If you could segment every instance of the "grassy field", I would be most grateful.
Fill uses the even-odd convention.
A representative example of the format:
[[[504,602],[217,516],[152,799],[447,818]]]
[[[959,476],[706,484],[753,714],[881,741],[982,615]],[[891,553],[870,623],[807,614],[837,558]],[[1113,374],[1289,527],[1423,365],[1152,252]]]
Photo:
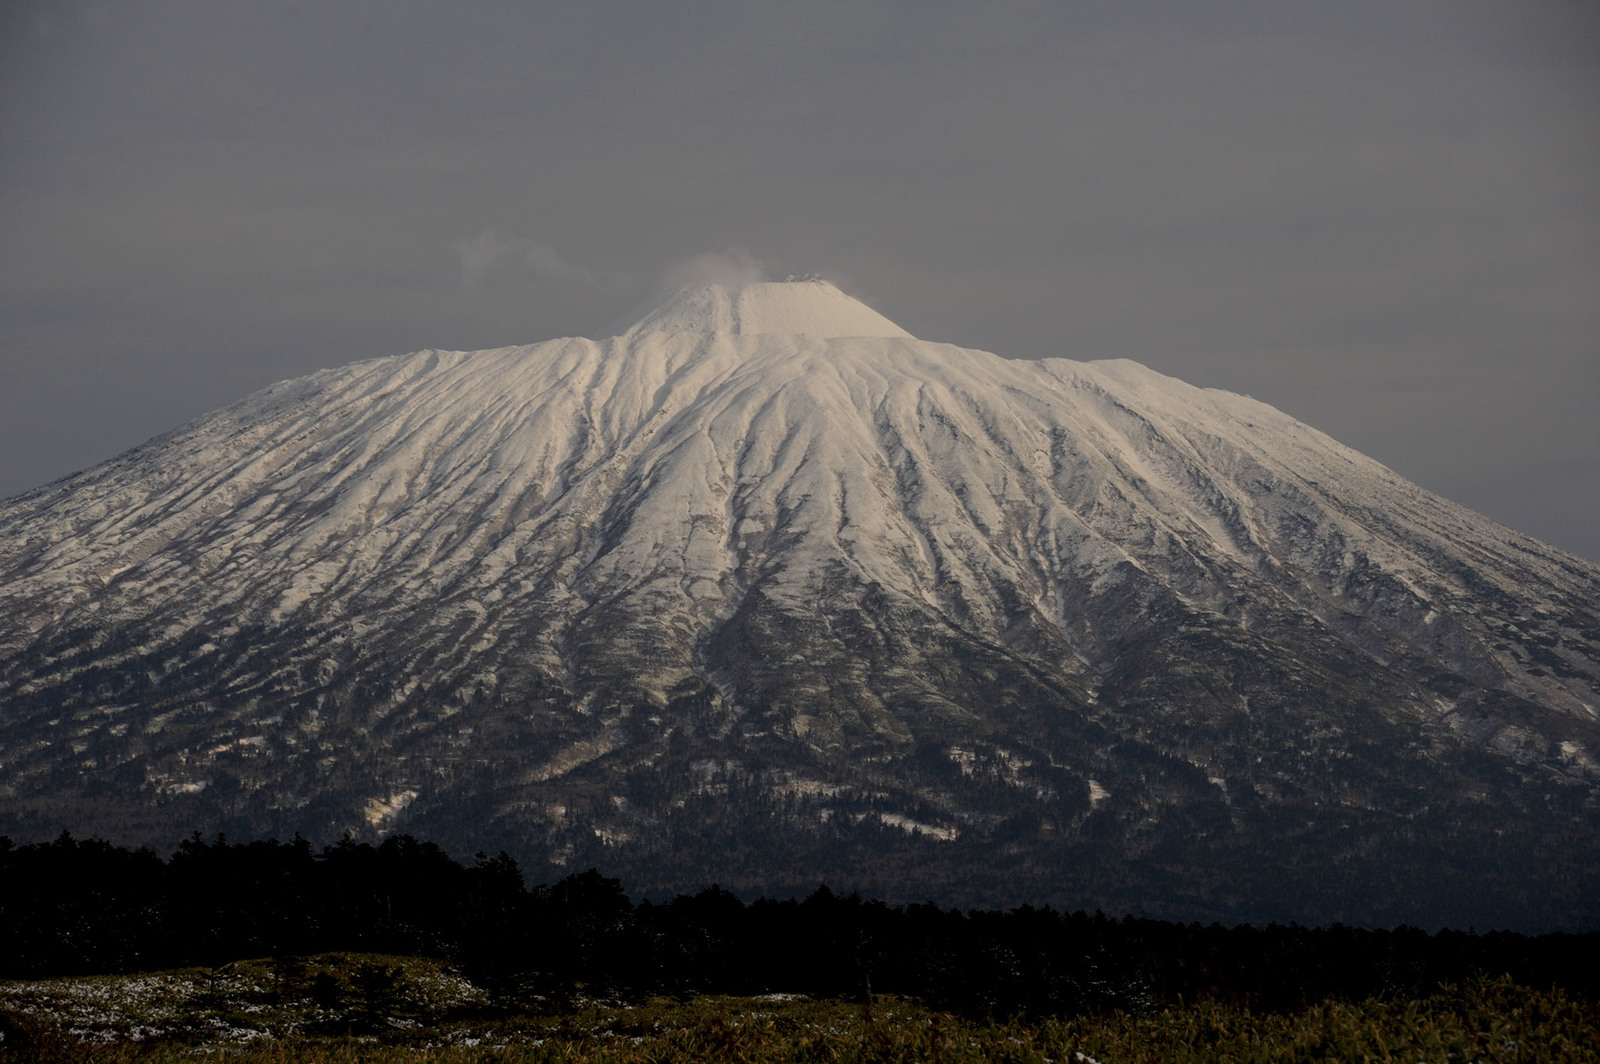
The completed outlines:
[[[1595,1004],[1498,980],[1479,980],[1420,999],[1329,1002],[1292,1014],[1263,1013],[1215,1002],[1181,1004],[1149,1014],[975,1022],[888,997],[864,1004],[788,997],[657,999],[634,1003],[528,1000],[520,1007],[496,1003],[437,961],[338,953],[287,964],[264,961],[146,975],[0,983],[0,1060],[53,1064],[219,1061],[325,1064],[543,1062],[668,1064],[672,1062],[1050,1062],[1054,1064],[1132,1064],[1277,1061],[1491,1062],[1600,1061],[1600,1010]]]

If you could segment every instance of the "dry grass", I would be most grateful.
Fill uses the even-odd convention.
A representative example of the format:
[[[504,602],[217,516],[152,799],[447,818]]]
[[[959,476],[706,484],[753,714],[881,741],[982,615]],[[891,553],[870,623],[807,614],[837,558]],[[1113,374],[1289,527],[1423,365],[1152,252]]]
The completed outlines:
[[[430,962],[407,961],[388,1015],[375,1018],[368,1002],[340,1010],[292,1000],[268,1005],[270,966],[237,966],[231,991],[206,972],[129,977],[121,999],[110,979],[0,985],[0,998],[18,1021],[0,1058],[51,1064],[159,1064],[206,1060],[258,1064],[536,1064],[675,1064],[679,1062],[883,1062],[1087,1064],[1162,1064],[1323,1061],[1426,1062],[1600,1062],[1600,1011],[1594,1004],[1497,980],[1478,980],[1423,999],[1322,1004],[1297,1014],[1266,1014],[1210,1002],[1176,1006],[1157,1013],[977,1023],[890,998],[872,1004],[799,999],[702,997],[683,1002],[661,999],[633,1005],[592,1002],[561,1015],[526,1012],[492,1015],[459,979]],[[63,1031],[74,992],[72,984],[90,984],[102,1019],[117,1007],[131,1024],[150,1008],[150,987],[164,987],[166,1012],[181,1019],[166,1029],[146,1022],[109,1042],[82,1043]],[[311,967],[346,977],[387,959],[342,956],[316,959]],[[110,1028],[78,1028],[79,1036],[106,1038]],[[182,986],[199,987],[200,1001],[183,999]],[[215,1022],[204,1022],[204,1007],[218,1009]],[[18,1010],[30,1000],[49,1009]]]

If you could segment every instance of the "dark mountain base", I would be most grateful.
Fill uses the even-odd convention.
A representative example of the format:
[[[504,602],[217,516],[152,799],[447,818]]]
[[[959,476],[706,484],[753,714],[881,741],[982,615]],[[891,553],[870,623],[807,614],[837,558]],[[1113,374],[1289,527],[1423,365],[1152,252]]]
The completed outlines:
[[[1202,830],[1189,815],[1143,826],[1135,844],[1103,827],[1063,838],[1030,813],[1011,818],[985,833],[944,841],[889,826],[870,811],[837,814],[824,822],[802,801],[779,808],[757,796],[735,794],[691,803],[621,845],[606,842],[580,813],[561,831],[531,836],[495,822],[490,803],[465,803],[440,816],[423,810],[412,822],[455,852],[508,850],[541,874],[559,875],[595,866],[611,869],[639,896],[661,899],[717,883],[743,896],[803,896],[823,882],[893,902],[983,908],[1030,903],[1188,922],[1329,924],[1510,929],[1532,932],[1600,929],[1600,835],[1579,815],[1562,831],[1546,820],[1475,822],[1455,809],[1410,819],[1324,817],[1315,808],[1270,810],[1293,828],[1273,837]],[[178,816],[209,811],[201,822],[233,838],[309,836],[327,838],[331,833],[277,816],[222,815],[193,799],[159,808],[83,803],[75,820],[58,819],[61,809],[30,817],[13,812],[0,821],[0,831],[22,840],[47,838],[66,828],[80,834],[127,838],[164,850],[183,834]]]
[[[268,702],[246,693],[198,703],[200,680],[176,674],[161,687],[136,689],[152,659],[13,699],[16,779],[0,797],[0,833],[45,840],[64,829],[166,848],[195,828],[240,837],[376,838],[399,829],[433,838],[457,852],[505,849],[551,873],[607,866],[653,897],[720,881],[745,893],[805,893],[824,880],[897,901],[979,906],[1039,903],[1194,920],[1567,929],[1600,926],[1600,799],[1590,772],[1562,750],[1600,748],[1600,725],[1570,717],[1537,722],[1531,704],[1446,674],[1378,667],[1345,649],[1317,657],[1297,642],[1289,652],[1190,613],[1161,619],[1166,635],[1131,646],[1091,700],[1081,682],[995,645],[944,638],[924,619],[900,616],[898,641],[868,653],[866,634],[838,643],[892,679],[862,687],[843,649],[801,677],[823,693],[795,694],[792,669],[762,671],[791,645],[823,645],[786,630],[787,616],[751,614],[742,621],[752,675],[742,681],[763,700],[734,705],[709,683],[687,683],[656,707],[621,680],[586,704],[535,671],[502,674],[496,687],[466,693],[424,689],[385,711],[377,688],[333,686]],[[317,712],[327,731],[294,740],[249,722],[270,707],[286,720]],[[842,632],[864,615],[840,606],[807,621]],[[108,727],[94,700],[128,699],[124,725]],[[1449,694],[1453,710],[1424,717],[1418,691]],[[400,663],[373,655],[357,671],[369,679]]]

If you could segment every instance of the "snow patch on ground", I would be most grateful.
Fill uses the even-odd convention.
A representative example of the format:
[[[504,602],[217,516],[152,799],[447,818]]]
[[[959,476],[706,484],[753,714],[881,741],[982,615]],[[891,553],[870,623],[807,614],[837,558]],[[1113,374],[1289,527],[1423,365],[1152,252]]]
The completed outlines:
[[[409,789],[389,793],[385,796],[376,796],[367,799],[364,809],[364,816],[370,826],[380,828],[398,816],[417,797],[418,791]]]
[[[887,825],[899,828],[910,834],[918,834],[945,841],[953,841],[959,836],[956,827],[935,825],[915,820],[900,814],[881,812],[877,814],[880,820]]]

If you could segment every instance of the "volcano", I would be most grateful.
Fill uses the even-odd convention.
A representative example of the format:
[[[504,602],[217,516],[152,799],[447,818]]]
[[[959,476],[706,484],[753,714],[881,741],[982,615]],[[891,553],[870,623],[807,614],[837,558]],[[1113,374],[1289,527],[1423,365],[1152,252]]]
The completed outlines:
[[[275,385],[84,472],[0,503],[0,828],[18,839],[71,831],[166,846],[194,830],[242,836],[415,833],[458,851],[506,848],[540,872],[599,865],[649,893],[720,883],[748,891],[810,890],[820,879],[894,899],[974,904],[1050,903],[1181,918],[1566,927],[1600,920],[1600,568],[1446,501],[1266,404],[1180,382],[1128,361],[1017,360],[917,338],[825,280],[685,288],[619,335],[472,352],[428,351],[355,363]]]

